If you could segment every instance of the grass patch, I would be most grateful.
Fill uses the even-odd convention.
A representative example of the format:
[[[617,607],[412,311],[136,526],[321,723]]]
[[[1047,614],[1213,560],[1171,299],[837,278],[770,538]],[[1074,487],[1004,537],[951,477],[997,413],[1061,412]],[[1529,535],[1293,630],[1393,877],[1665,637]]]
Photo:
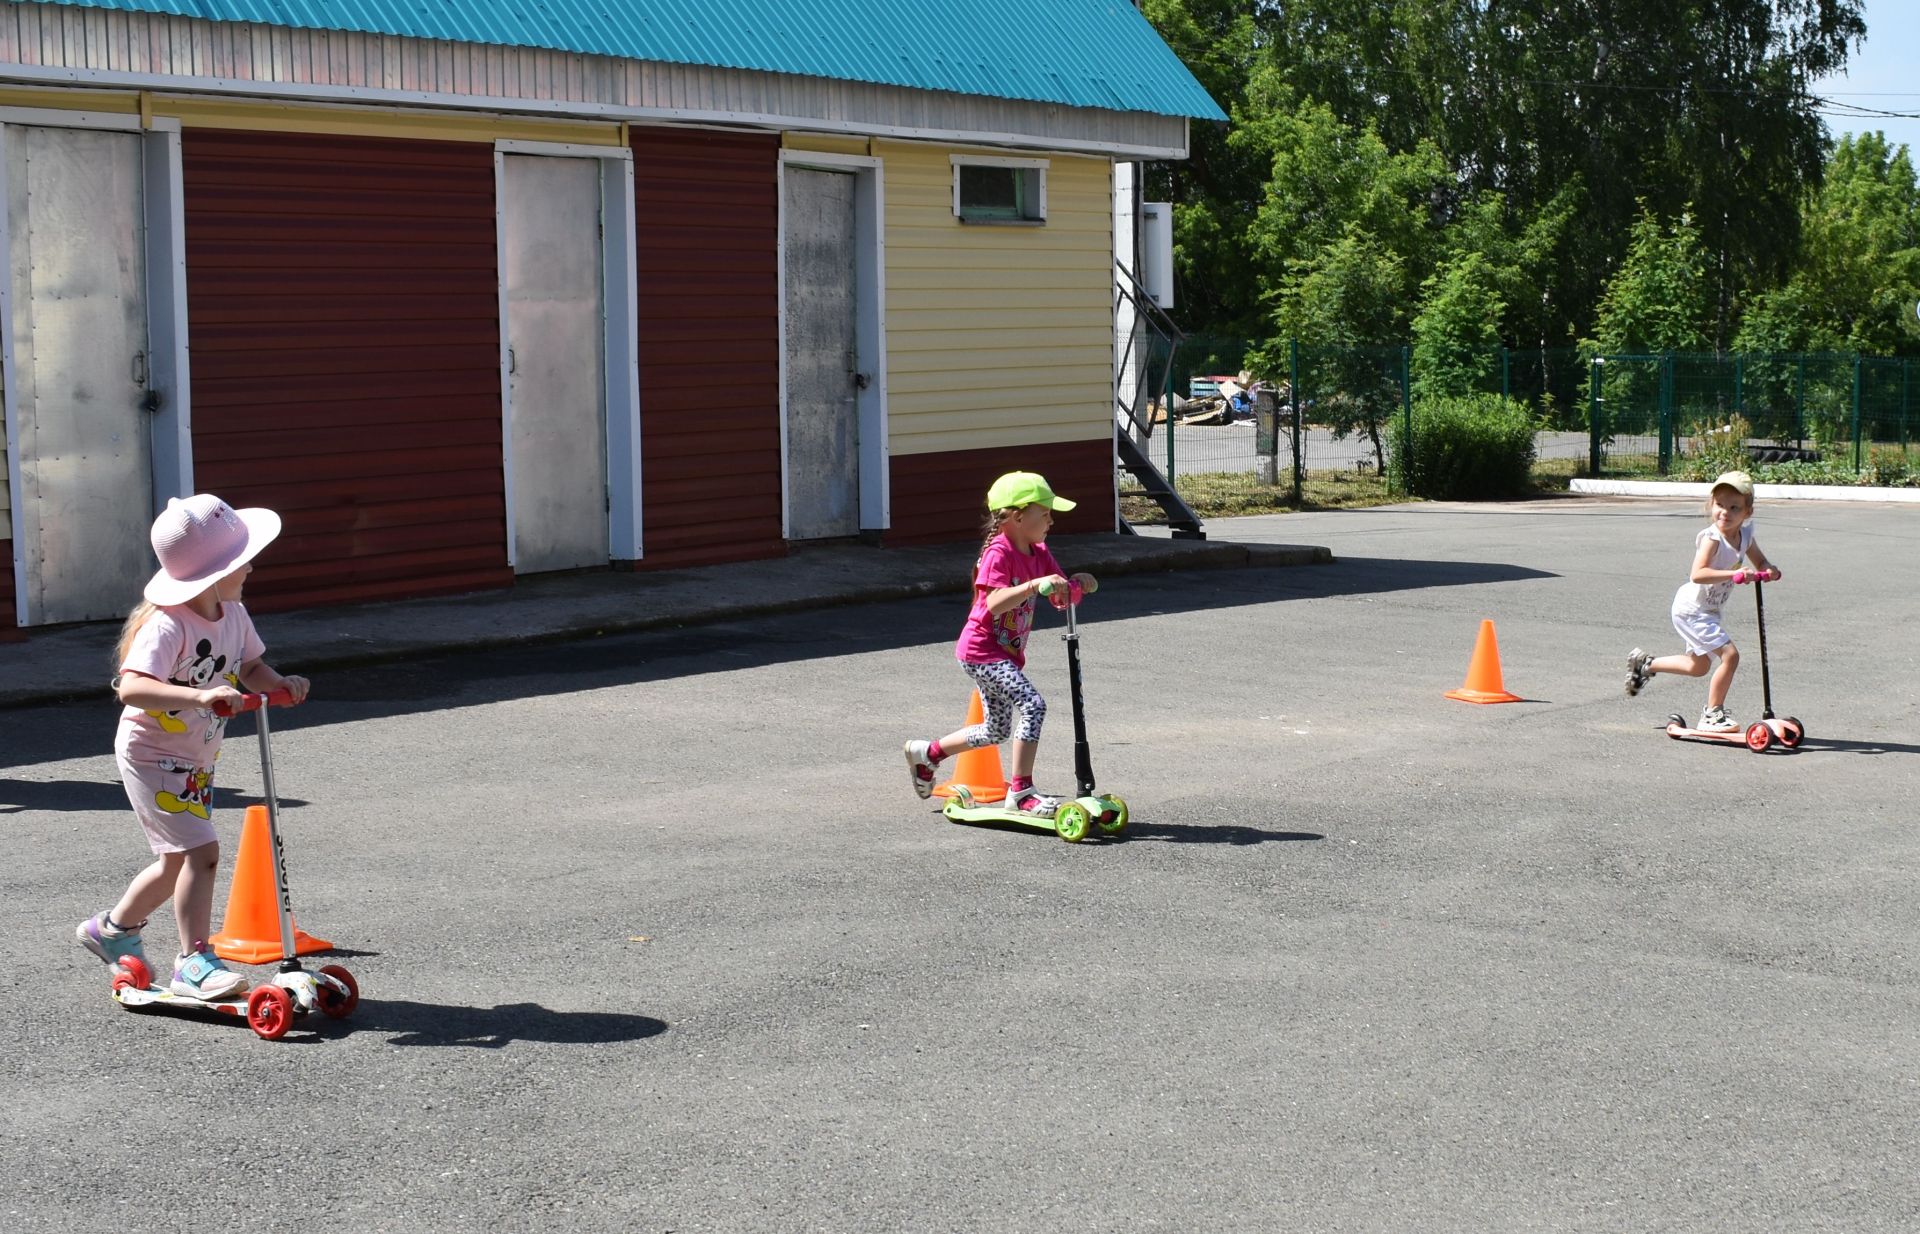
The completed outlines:
[[[1179,476],[1175,485],[1183,498],[1202,519],[1250,515],[1366,507],[1406,500],[1404,496],[1390,493],[1383,478],[1373,474],[1348,471],[1309,471],[1304,478],[1302,500],[1295,503],[1290,483],[1271,486],[1260,483],[1254,473],[1192,473]],[[1146,497],[1122,496],[1121,513],[1129,523],[1152,525],[1166,522],[1160,507]]]
[[[1179,477],[1175,486],[1201,519],[1267,514],[1359,508],[1416,500],[1389,490],[1384,479],[1372,473],[1347,470],[1307,471],[1300,503],[1293,502],[1290,482],[1271,487],[1260,483],[1252,472],[1186,474]],[[1585,473],[1581,461],[1572,459],[1537,460],[1531,472],[1532,490],[1540,493],[1567,492],[1573,477]],[[1122,516],[1133,525],[1159,525],[1166,521],[1159,506],[1146,497],[1123,496],[1120,505]]]
[[[1572,478],[1586,475],[1585,461],[1571,458],[1536,459],[1530,471],[1530,483],[1533,490],[1540,493],[1569,492]]]

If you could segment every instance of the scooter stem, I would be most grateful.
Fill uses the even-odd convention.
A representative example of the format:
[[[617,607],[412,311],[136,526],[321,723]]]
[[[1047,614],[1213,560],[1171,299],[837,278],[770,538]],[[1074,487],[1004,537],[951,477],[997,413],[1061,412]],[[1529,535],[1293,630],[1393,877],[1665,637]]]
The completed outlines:
[[[1090,750],[1085,723],[1075,604],[1070,601],[1066,607],[1068,627],[1064,636],[1068,649],[1070,688],[1073,711],[1075,742],[1075,764],[1077,796],[1086,797],[1094,795],[1095,782],[1090,759]]]
[[[1774,718],[1770,693],[1770,676],[1768,666],[1764,612],[1763,583],[1758,578],[1754,582],[1756,601],[1757,624],[1763,691],[1763,718],[1769,720]]]
[[[297,967],[289,884],[285,864],[281,837],[278,827],[278,804],[271,763],[269,707],[264,705],[258,709],[257,720],[262,770],[276,885],[276,903],[282,948],[282,965]]]

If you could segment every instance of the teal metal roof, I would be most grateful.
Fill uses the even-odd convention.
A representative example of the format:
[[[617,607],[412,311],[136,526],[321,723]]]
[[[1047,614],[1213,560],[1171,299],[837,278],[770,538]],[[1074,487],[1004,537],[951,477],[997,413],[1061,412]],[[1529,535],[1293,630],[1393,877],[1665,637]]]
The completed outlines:
[[[65,5],[297,28],[356,32],[593,54],[625,59],[772,72],[1098,109],[1224,120],[1225,115],[1129,0],[50,0]]]

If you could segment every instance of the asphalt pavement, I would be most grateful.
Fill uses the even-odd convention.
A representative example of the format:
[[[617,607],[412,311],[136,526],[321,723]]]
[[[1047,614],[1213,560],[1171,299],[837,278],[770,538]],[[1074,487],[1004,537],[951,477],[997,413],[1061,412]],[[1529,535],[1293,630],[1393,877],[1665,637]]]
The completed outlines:
[[[112,764],[113,706],[102,695],[8,710],[0,771],[0,1229],[27,1234],[128,1230],[499,1232],[1289,1231],[1910,1234],[1920,1222],[1920,643],[1910,636],[1920,509],[1847,503],[1763,504],[1755,527],[1784,578],[1764,591],[1773,704],[1806,725],[1803,747],[1764,754],[1668,739],[1666,713],[1699,709],[1703,683],[1662,677],[1633,699],[1620,688],[1629,648],[1674,649],[1667,609],[1702,521],[1698,501],[1561,499],[1509,504],[1428,504],[1215,521],[1208,545],[1240,545],[1240,566],[1115,572],[1079,614],[1091,769],[1131,806],[1124,839],[1071,845],[1033,831],[954,825],[910,790],[900,743],[960,724],[969,684],[953,661],[968,552],[897,581],[931,593],[517,641],[336,650],[389,657],[316,670],[313,699],[275,715],[272,750],[295,916],[360,982],[360,1008],[265,1043],[238,1026],[115,1007],[103,968],[71,935],[150,859]],[[1060,617],[1042,609],[1027,667],[1051,704],[1036,775],[1044,792],[1072,789],[1074,727]],[[227,903],[241,808],[264,791],[250,718],[229,730],[213,795],[224,851],[214,915]],[[1726,615],[1745,657],[1729,703],[1741,721],[1762,709],[1752,589],[1737,590]],[[1453,702],[1484,620],[1495,621],[1509,705]],[[1327,547],[1326,565],[1260,568],[1259,545]],[[176,927],[166,913],[146,927],[149,956],[168,955]],[[262,633],[284,644],[296,614],[267,614]]]

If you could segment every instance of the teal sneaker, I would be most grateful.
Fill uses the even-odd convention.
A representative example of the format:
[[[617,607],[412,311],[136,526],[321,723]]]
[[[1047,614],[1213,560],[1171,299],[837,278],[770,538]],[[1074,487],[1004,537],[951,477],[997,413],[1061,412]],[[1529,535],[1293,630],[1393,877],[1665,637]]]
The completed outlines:
[[[229,968],[210,950],[179,957],[176,962],[169,988],[174,994],[205,1000],[219,1000],[237,997],[246,991],[249,983],[245,977]]]
[[[116,965],[121,958],[129,956],[135,957],[146,963],[141,941],[140,925],[129,929],[117,930],[109,923],[110,910],[100,913],[80,923],[75,930],[76,937],[83,946],[110,966]]]

